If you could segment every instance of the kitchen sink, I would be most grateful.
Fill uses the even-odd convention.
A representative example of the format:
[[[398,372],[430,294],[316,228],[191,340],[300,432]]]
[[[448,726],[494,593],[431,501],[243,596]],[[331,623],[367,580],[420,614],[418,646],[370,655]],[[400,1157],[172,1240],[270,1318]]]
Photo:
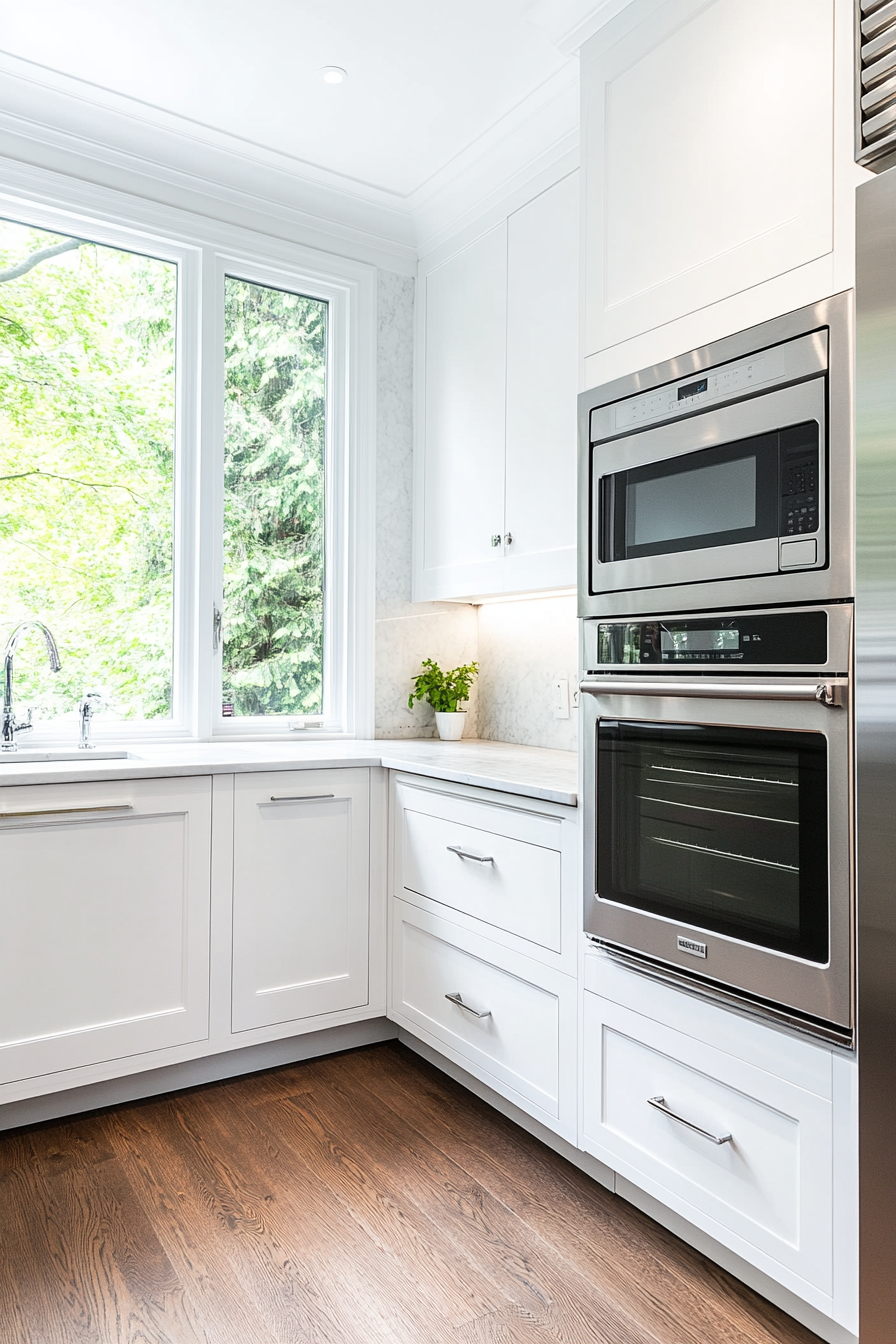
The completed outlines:
[[[76,748],[20,748],[15,752],[0,752],[0,768],[7,765],[46,762],[80,761],[85,763],[97,760],[135,759],[134,754],[122,749],[98,749],[83,750]]]

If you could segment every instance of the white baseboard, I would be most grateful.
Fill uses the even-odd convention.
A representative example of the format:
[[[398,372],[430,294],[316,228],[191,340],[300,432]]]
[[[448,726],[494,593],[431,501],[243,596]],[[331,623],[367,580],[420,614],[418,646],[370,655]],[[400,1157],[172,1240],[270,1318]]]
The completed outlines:
[[[110,1079],[58,1092],[8,1103],[0,1107],[0,1131],[70,1116],[260,1071],[332,1053],[394,1039],[398,1033],[394,1024],[383,1016],[228,1051],[119,1078]]]

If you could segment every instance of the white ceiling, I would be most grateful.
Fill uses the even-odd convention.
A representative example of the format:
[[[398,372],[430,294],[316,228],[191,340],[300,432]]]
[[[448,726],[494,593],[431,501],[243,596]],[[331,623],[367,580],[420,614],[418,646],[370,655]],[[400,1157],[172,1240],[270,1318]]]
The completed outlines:
[[[264,148],[405,198],[417,190],[570,62],[539,23],[546,6],[527,0],[251,0],[22,0],[3,5],[2,48],[9,54]],[[342,86],[325,86],[317,71],[324,65],[343,66],[350,77]]]

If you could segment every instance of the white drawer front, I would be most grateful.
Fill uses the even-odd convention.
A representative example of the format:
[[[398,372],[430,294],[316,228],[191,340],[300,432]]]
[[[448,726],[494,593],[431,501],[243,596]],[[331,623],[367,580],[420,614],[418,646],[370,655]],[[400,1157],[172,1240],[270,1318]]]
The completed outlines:
[[[404,918],[396,918],[393,972],[396,977],[395,1005],[400,1015],[448,1045],[553,1116],[558,1115],[560,1001],[558,995],[497,966]],[[448,999],[446,995],[459,995],[472,1011],[489,1015],[479,1017]]]
[[[832,1292],[832,1108],[830,1102],[714,1048],[592,994],[585,993],[585,1134],[589,1150],[757,1264],[757,1252],[788,1268],[826,1294]],[[681,1122],[686,1121],[718,1139],[730,1134],[730,1141],[717,1143]],[[673,1118],[649,1103],[658,1099],[680,1119]]]
[[[456,820],[408,807],[403,808],[401,875],[404,889],[471,916],[558,953],[561,947],[561,856],[557,849],[468,823],[500,817],[499,809],[456,803],[450,810],[460,814]],[[530,818],[538,839],[553,838],[559,827],[551,823],[539,826],[543,818]]]

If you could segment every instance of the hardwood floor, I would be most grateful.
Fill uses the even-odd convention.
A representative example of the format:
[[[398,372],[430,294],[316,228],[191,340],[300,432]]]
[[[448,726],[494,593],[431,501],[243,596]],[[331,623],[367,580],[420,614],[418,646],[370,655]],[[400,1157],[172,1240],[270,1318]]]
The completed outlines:
[[[706,1344],[810,1344],[810,1333],[400,1045],[390,1043],[46,1126],[0,1135],[0,1340],[5,1344]]]

